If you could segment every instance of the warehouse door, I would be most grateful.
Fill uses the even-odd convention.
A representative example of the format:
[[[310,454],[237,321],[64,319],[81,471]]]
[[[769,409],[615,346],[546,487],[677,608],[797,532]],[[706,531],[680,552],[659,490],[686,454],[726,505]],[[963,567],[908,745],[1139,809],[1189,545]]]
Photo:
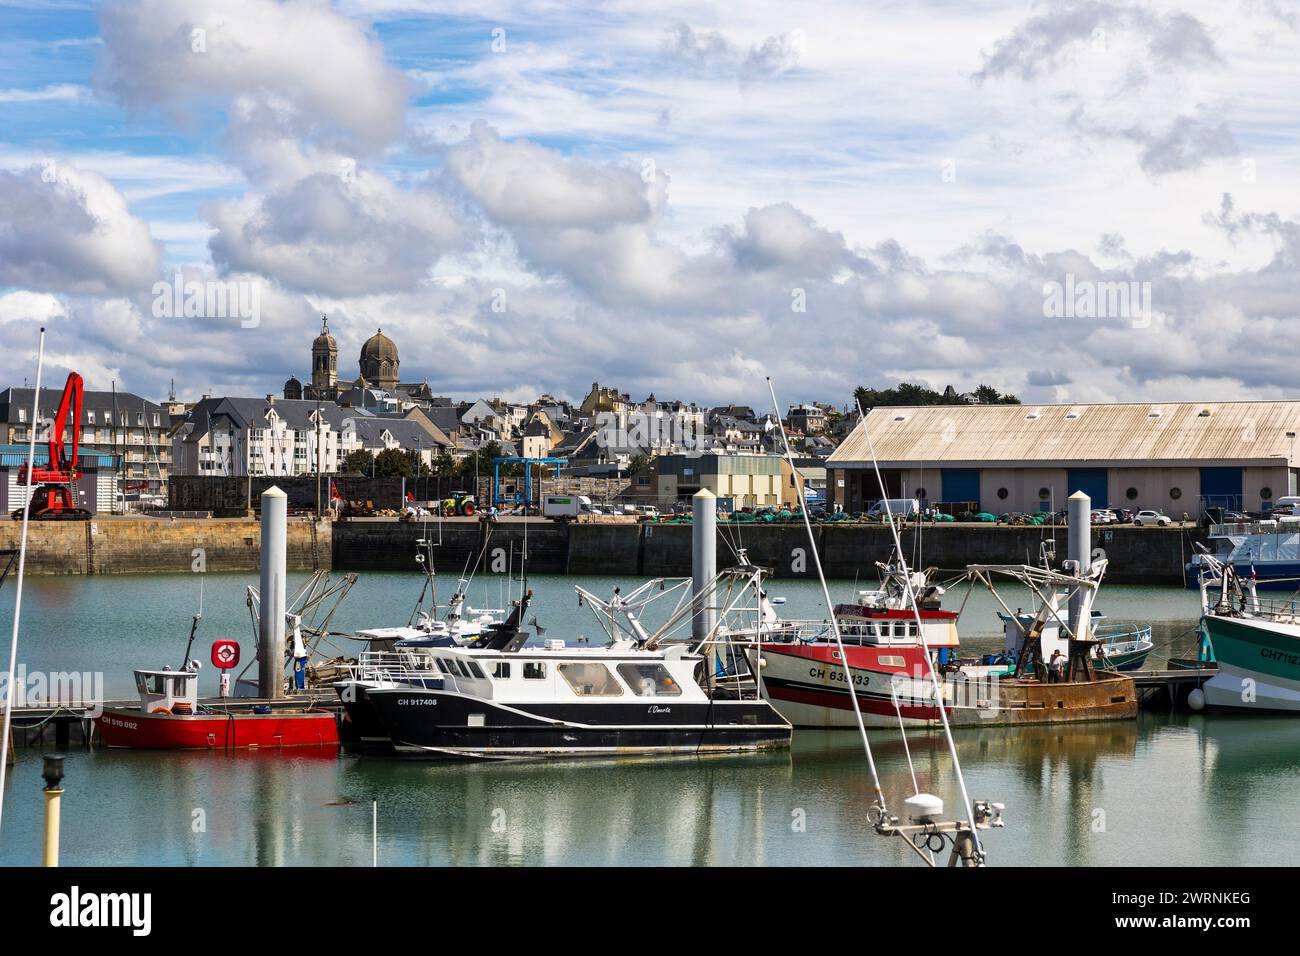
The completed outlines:
[[[941,478],[941,502],[946,505],[964,505],[959,510],[979,511],[980,494],[980,469],[942,469]]]
[[[1072,496],[1075,492],[1081,491],[1090,497],[1092,509],[1109,508],[1108,487],[1108,473],[1106,469],[1069,469],[1067,476],[1068,482],[1067,493]]]
[[[1202,467],[1200,471],[1200,492],[1202,508],[1215,507],[1238,510],[1242,507],[1243,488],[1242,469],[1238,467]]]

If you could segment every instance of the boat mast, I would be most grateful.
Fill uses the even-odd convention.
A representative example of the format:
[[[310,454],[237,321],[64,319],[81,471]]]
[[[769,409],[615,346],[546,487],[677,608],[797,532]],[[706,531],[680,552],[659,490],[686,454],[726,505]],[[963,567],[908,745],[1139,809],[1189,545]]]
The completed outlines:
[[[912,610],[934,692],[936,706],[952,761],[956,778],[963,803],[964,812],[971,815],[971,824],[964,833],[959,830],[954,842],[954,853],[958,848],[957,839],[968,840],[973,851],[974,865],[982,866],[985,859],[975,824],[977,809],[970,799],[944,703],[943,689],[926,636],[910,575],[905,572],[902,577],[905,594]],[[901,558],[902,554],[901,541],[884,486],[869,427],[860,403],[855,398],[862,430],[865,435],[875,474],[882,492],[887,520],[896,549]]]
[[[36,485],[29,485],[29,505],[23,508],[10,650],[4,690],[4,704],[3,725],[0,729],[0,826],[3,821],[3,812],[9,750],[13,704],[16,691],[14,676],[17,664],[17,651],[23,592],[30,511],[30,497],[35,495]],[[45,334],[45,328],[41,326],[39,335],[36,378],[33,399],[32,425],[29,434],[29,448],[27,468],[29,479],[34,470],[34,458],[39,408]]]

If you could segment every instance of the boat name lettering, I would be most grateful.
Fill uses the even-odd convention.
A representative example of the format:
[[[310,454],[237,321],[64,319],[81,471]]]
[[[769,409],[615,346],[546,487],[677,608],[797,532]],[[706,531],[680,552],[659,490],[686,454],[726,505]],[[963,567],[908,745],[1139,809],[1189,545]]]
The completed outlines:
[[[833,669],[828,672],[827,670],[814,667],[809,670],[809,676],[815,679],[845,682],[844,672],[839,669]],[[869,684],[869,677],[865,675],[855,673],[853,676],[853,682],[855,686],[864,687]]]
[[[433,698],[401,698],[397,700],[398,706],[436,706],[437,700]]]
[[[129,721],[114,717],[105,715],[101,719],[110,725],[130,730],[138,729],[138,723],[134,721]]]
[[[1261,652],[1262,657],[1267,660],[1282,662],[1293,666],[1300,665],[1300,655],[1270,648],[1263,648]]]
[[[671,714],[672,711],[671,707],[665,707],[657,705],[651,705],[648,709],[648,714]]]

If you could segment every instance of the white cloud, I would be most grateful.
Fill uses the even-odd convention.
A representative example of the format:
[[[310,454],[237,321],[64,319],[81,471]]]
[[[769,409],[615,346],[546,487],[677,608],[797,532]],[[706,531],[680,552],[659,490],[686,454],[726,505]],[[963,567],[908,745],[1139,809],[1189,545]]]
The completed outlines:
[[[18,286],[29,290],[101,294],[137,290],[150,284],[159,267],[160,251],[144,221],[132,215],[122,194],[100,175],[64,165],[49,165],[18,173],[0,172],[0,285]]]

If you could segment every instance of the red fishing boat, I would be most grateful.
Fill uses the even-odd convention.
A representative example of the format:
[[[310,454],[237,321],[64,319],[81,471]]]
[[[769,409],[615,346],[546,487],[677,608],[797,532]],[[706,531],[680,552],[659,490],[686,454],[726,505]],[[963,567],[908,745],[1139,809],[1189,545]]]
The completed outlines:
[[[268,704],[254,705],[224,698],[213,704],[200,704],[197,698],[197,669],[193,667],[182,670],[138,670],[134,672],[141,705],[134,708],[106,708],[96,722],[103,743],[108,747],[146,749],[258,749],[306,746],[337,747],[339,740],[336,716],[330,711],[315,709],[277,709]]]

